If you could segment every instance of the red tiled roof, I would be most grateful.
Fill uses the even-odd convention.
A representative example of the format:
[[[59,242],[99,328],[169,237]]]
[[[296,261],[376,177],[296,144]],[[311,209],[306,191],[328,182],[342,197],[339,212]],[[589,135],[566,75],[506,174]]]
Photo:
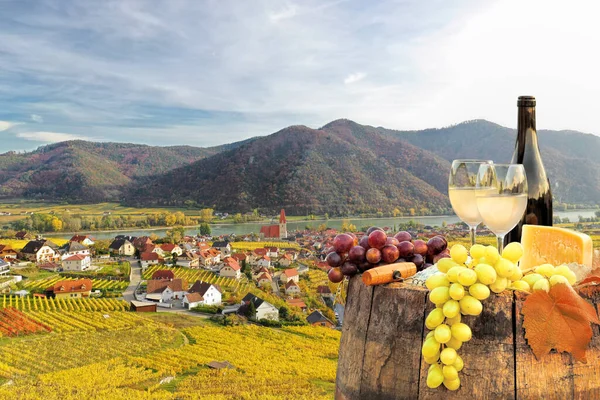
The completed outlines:
[[[246,254],[242,253],[236,253],[232,254],[232,257],[238,261],[242,261],[246,259]]]
[[[89,279],[80,279],[76,280],[66,280],[60,281],[55,283],[52,288],[54,293],[71,293],[86,292],[91,291],[92,287],[92,281]]]
[[[176,291],[183,291],[187,289],[187,284],[184,280],[180,279],[166,280],[152,280],[148,280],[147,285],[147,293],[162,293],[168,286],[171,290]]]
[[[75,235],[68,241],[72,242],[76,242],[80,243],[84,241],[84,240],[88,238],[93,241],[93,238],[89,235]]]
[[[326,285],[322,285],[317,287],[317,293],[322,294],[331,294],[331,292],[330,288]]]
[[[286,301],[293,307],[304,308],[306,308],[306,305],[303,300],[299,299],[290,299]]]
[[[287,269],[283,271],[283,273],[286,277],[290,278],[298,275],[298,271],[294,268],[290,268],[292,269]]]
[[[267,254],[267,249],[265,248],[258,248],[253,251],[255,255],[264,256]]]
[[[79,254],[77,254],[72,256],[71,256],[65,259],[64,261],[78,261],[83,260],[87,258],[87,256]]]
[[[167,280],[176,278],[175,277],[174,272],[170,270],[158,270],[153,273],[152,278],[154,280],[159,280],[157,279],[163,280]]]
[[[292,286],[299,286],[294,282],[296,281],[291,280],[286,283],[285,288],[287,289]]]
[[[265,255],[266,256],[264,256],[259,259],[263,259],[270,262],[271,260],[271,258],[270,257]]]
[[[222,261],[234,270],[236,271],[241,270],[241,268],[237,261],[231,257],[227,257]]]
[[[189,303],[199,302],[204,300],[204,299],[200,293],[189,293],[185,295]]]
[[[280,213],[280,217],[279,221],[280,223],[284,223],[288,222],[286,220],[285,212],[284,209],[281,209]]]
[[[260,233],[264,234],[265,239],[266,238],[279,238],[280,234],[279,225],[270,225],[266,226],[262,226],[260,230]]]
[[[174,249],[179,247],[178,245],[167,243],[168,244],[163,244],[160,246],[163,251],[168,252],[172,252]]]
[[[161,258],[160,257],[157,253],[153,252],[145,252],[140,255],[140,259],[143,261],[157,261]],[[168,271],[171,272],[172,274],[172,271]]]
[[[265,279],[269,281],[272,281],[272,278],[270,274],[268,273],[263,273],[258,277],[257,281],[260,281]]]

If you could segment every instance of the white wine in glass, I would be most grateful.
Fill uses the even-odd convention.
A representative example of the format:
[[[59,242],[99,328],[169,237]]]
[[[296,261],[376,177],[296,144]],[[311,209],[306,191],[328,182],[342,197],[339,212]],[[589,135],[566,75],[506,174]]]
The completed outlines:
[[[465,223],[470,227],[471,246],[475,244],[476,227],[482,222],[482,218],[479,212],[476,199],[477,181],[477,175],[481,165],[491,165],[493,161],[485,160],[458,159],[453,161],[450,173],[448,189],[450,202],[456,215]]]
[[[494,164],[481,166],[477,178],[476,203],[484,224],[496,235],[498,242],[498,251],[502,253],[504,236],[515,227],[521,219],[526,208],[528,192],[526,174],[522,164]]]

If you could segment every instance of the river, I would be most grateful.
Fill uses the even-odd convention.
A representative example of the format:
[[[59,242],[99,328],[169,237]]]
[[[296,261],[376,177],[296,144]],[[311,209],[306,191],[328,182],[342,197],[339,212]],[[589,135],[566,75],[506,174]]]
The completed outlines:
[[[368,226],[392,227],[396,224],[406,223],[411,220],[418,222],[424,225],[441,226],[444,221],[449,224],[453,223],[460,222],[459,218],[455,216],[434,216],[430,217],[409,217],[387,218],[351,218],[350,222],[358,228]],[[217,224],[211,225],[213,237],[228,234],[232,234],[241,235],[259,232],[264,223],[226,224]],[[119,234],[133,236],[141,236],[155,234],[160,237],[165,236],[168,229],[161,228],[157,229],[135,229],[123,231],[99,232],[82,232],[79,234],[89,234],[97,239],[111,239]],[[324,223],[331,228],[340,229],[342,224],[342,219],[331,219],[326,221],[322,220],[288,222],[287,227],[289,231],[303,229],[308,225],[315,228]],[[554,213],[562,218],[568,217],[571,222],[577,222],[580,215],[586,218],[593,217],[596,210],[571,210],[573,211],[557,212]],[[186,228],[186,234],[191,235],[195,235],[198,231],[197,227]],[[46,236],[65,237],[65,234],[49,234]]]

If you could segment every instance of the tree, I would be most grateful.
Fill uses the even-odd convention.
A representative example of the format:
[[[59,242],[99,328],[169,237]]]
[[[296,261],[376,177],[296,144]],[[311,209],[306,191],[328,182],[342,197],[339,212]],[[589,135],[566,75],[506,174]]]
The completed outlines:
[[[176,215],[169,213],[168,212],[165,216],[165,225],[170,226],[176,225],[177,219]]]
[[[199,229],[200,234],[203,235],[211,235],[212,230],[211,229],[210,225],[208,223],[204,222],[205,223],[200,224]]]
[[[213,218],[213,216],[214,210],[210,208],[205,208],[200,210],[200,221],[207,223],[211,222]]]
[[[401,215],[401,211],[397,208],[394,208],[394,210],[392,212],[393,217],[397,217]]]
[[[51,220],[51,229],[53,232],[57,232],[62,231],[63,227],[63,222],[57,217],[53,217]]]
[[[287,320],[287,319],[289,315],[289,309],[286,307],[281,307],[279,310],[279,318],[282,319]]]
[[[328,229],[327,228],[326,224],[323,223],[318,226],[317,231],[322,232],[323,232]]]
[[[246,315],[248,318],[252,319],[256,318],[256,308],[253,302],[254,301],[249,301],[249,304]]]
[[[350,220],[343,220],[342,222],[341,231],[344,232],[356,232],[357,230],[355,225],[351,223],[350,224]]]
[[[179,226],[178,227],[174,227],[166,232],[166,236],[167,240],[171,243],[177,244],[181,241],[185,234],[185,230],[183,227]]]
[[[172,253],[172,265],[175,266],[177,265],[177,260],[178,258],[177,253]]]
[[[600,210],[596,210],[598,211],[595,211],[595,216],[598,218],[600,218]]]

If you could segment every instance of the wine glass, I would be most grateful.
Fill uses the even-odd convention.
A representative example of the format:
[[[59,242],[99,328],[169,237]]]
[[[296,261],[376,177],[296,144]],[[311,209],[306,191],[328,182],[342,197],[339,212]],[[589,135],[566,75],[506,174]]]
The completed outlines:
[[[482,222],[482,218],[479,213],[476,201],[476,186],[477,176],[480,166],[485,165],[492,165],[493,161],[487,160],[457,159],[452,162],[448,186],[449,198],[454,211],[459,218],[469,226],[470,231],[471,245],[475,245],[476,227]]]
[[[504,236],[515,227],[522,218],[527,206],[528,188],[525,170],[522,164],[494,164],[492,165],[481,165],[477,177],[476,203],[484,224],[496,235],[498,243],[498,251],[502,253]]]

